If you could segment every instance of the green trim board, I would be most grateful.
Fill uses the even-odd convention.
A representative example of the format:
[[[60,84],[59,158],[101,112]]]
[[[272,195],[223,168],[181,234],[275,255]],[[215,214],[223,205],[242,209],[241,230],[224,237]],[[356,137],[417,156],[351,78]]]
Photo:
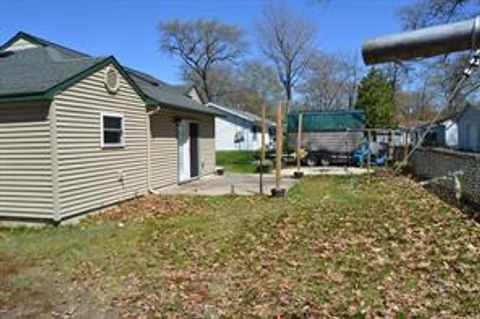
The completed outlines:
[[[37,93],[31,93],[19,95],[14,95],[0,96],[0,103],[19,102],[35,101],[39,101],[52,100],[44,96],[46,95],[43,93],[45,92],[41,92]]]

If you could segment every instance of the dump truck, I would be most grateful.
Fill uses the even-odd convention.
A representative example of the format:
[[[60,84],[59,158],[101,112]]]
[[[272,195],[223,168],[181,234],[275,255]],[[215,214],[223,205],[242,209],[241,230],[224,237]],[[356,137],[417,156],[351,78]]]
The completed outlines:
[[[301,148],[306,155],[303,159],[304,163],[309,166],[316,166],[319,164],[323,166],[327,166],[331,164],[348,164],[354,151],[360,149],[365,140],[365,113],[360,110],[340,110],[338,111],[292,111],[287,116],[287,148],[288,152],[293,152],[297,149],[298,133],[300,113],[302,114],[301,137]]]

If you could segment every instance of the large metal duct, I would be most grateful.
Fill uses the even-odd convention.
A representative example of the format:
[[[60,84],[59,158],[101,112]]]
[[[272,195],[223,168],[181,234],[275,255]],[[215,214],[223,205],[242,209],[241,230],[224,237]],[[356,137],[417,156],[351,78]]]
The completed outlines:
[[[364,42],[362,49],[363,59],[367,65],[429,57],[455,52],[473,49],[480,44],[480,20],[478,18],[469,20],[406,32],[375,38]]]

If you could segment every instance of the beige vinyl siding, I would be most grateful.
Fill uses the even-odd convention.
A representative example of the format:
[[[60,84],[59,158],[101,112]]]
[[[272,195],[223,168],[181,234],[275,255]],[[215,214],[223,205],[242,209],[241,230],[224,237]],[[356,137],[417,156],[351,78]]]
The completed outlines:
[[[0,217],[20,218],[53,219],[52,180],[51,175],[50,146],[49,105],[31,104],[15,104],[5,105],[0,104]]]
[[[214,117],[197,113],[191,113],[176,111],[165,108],[151,117],[151,170],[152,188],[157,189],[178,183],[178,144],[177,140],[175,119],[182,119],[197,122],[199,125],[199,154],[200,176],[211,174],[215,171],[215,146],[214,123]]]
[[[146,114],[145,103],[122,76],[120,90],[115,94],[110,94],[105,87],[104,80],[105,68],[80,81],[55,97],[57,126],[58,148],[59,204],[61,216],[66,217],[101,208],[133,197],[147,191],[146,130]],[[124,117],[124,136],[125,146],[118,148],[102,148],[101,112],[121,113]]]
[[[215,142],[215,118],[212,116],[202,116],[199,123],[200,137],[199,145],[200,151],[200,172],[201,176],[211,174],[215,172],[216,161]]]
[[[177,149],[176,126],[174,122],[174,115],[164,110],[163,110],[151,117],[151,175],[152,187],[155,189],[175,184],[177,183],[177,160],[178,153]]]

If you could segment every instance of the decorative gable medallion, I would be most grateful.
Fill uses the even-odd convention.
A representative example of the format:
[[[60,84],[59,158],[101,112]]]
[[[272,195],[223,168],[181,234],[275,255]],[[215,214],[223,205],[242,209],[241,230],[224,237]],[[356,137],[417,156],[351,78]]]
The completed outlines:
[[[107,89],[110,93],[115,94],[119,90],[120,84],[120,76],[118,72],[114,67],[110,66],[106,69],[105,73],[105,77],[104,82]]]

